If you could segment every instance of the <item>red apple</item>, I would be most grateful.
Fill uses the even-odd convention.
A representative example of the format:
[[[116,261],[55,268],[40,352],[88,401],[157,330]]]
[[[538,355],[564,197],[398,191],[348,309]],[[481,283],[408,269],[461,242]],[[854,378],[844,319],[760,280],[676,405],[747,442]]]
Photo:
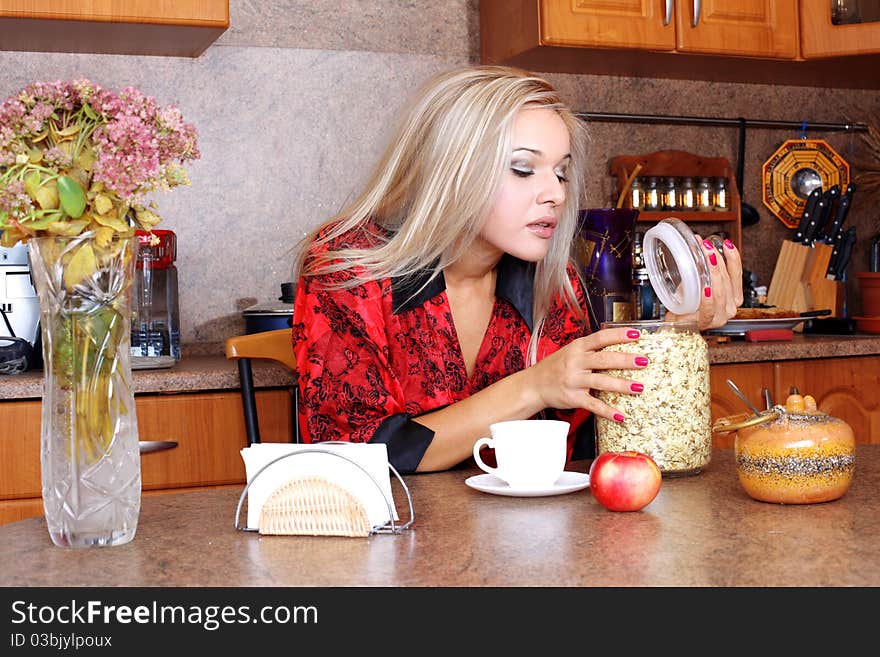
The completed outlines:
[[[633,451],[623,452],[604,452],[594,459],[589,472],[590,488],[595,498],[606,508],[613,511],[638,511],[653,501],[660,489],[662,480],[661,472],[655,461],[645,453]]]

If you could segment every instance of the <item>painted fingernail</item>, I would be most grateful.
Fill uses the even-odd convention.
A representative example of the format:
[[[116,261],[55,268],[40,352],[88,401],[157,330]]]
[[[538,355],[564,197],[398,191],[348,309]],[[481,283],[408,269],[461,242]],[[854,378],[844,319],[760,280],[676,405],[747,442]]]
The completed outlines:
[[[627,337],[631,339],[638,339],[640,336],[640,331],[636,330],[628,330],[626,334]]]
[[[615,421],[620,423],[624,422],[625,418],[622,414],[619,413],[615,413],[613,417]]]
[[[729,239],[725,239],[723,243],[726,248],[733,250],[736,248],[734,244]]]
[[[717,257],[715,253],[711,253],[708,259],[712,266],[717,266]]]
[[[640,393],[644,391],[644,387],[643,384],[639,383],[632,383],[630,386],[631,391],[634,392]]]
[[[707,286],[704,290],[704,294],[706,298],[710,298],[712,294],[711,287],[709,287]]]
[[[706,249],[710,251],[714,249],[714,245],[713,244],[710,240],[706,239],[707,240],[703,240],[703,244]]]
[[[634,358],[634,362],[636,366],[638,366],[643,367],[648,365],[649,361],[647,357],[639,356]]]

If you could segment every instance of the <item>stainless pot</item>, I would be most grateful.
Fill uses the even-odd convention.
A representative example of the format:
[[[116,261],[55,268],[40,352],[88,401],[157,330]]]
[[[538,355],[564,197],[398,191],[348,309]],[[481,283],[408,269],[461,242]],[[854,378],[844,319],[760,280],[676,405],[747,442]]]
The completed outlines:
[[[282,293],[278,300],[256,304],[245,309],[242,314],[245,320],[245,333],[249,334],[280,329],[288,329],[292,327],[293,300],[295,288],[293,283],[285,283],[281,285]]]

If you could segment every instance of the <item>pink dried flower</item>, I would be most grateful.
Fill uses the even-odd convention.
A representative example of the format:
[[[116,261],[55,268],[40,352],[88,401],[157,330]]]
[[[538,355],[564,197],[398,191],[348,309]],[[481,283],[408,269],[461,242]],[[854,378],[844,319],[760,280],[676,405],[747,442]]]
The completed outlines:
[[[106,210],[106,199],[111,200],[118,216],[126,216],[131,208],[145,205],[145,196],[152,192],[190,183],[183,164],[199,157],[197,128],[185,122],[179,109],[174,106],[160,107],[153,98],[132,87],[126,87],[117,93],[103,88],[87,79],[77,79],[72,81],[34,82],[0,104],[0,228],[15,227],[30,234],[41,230],[28,228],[28,222],[47,216],[63,221],[71,219],[59,209],[38,207],[23,181],[32,178],[31,185],[47,185],[60,175],[71,175],[80,180],[88,192],[96,182],[101,184],[102,207]],[[91,206],[98,192],[91,191],[87,196],[87,212],[101,213]]]

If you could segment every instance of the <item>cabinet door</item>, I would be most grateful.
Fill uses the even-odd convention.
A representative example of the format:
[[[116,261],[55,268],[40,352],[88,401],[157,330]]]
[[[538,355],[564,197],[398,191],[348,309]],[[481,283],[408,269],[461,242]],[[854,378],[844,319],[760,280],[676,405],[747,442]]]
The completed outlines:
[[[858,19],[862,22],[837,24],[832,23],[832,6],[836,4],[833,0],[804,0],[801,4],[800,22],[801,26],[801,52],[804,59],[880,53],[880,6],[875,2],[851,2],[848,4],[862,8]]]
[[[143,454],[141,459],[143,486],[144,490],[239,483],[245,480],[243,463],[239,451],[247,444],[240,393],[230,392],[185,393],[168,395],[137,395],[136,400],[139,437],[140,441],[174,441],[179,444],[173,449]],[[39,497],[41,493],[40,462],[41,402],[36,400],[0,401],[0,501]],[[256,392],[257,410],[263,442],[288,442],[292,441],[291,408],[291,394],[289,390],[261,389]]]
[[[810,394],[815,398],[819,409],[845,421],[851,426],[857,443],[880,443],[880,356],[853,357],[779,362],[774,364],[777,402],[782,404],[793,385],[802,394]]]
[[[648,50],[671,50],[675,47],[674,26],[670,16],[665,15],[665,3],[657,0],[542,0],[541,5],[541,41],[546,45],[604,48],[632,48]]]
[[[783,59],[795,59],[798,55],[797,0],[740,0],[733,2],[722,0],[676,0],[676,49],[680,52]],[[701,9],[695,25],[695,9],[698,5]]]
[[[730,378],[757,408],[764,409],[762,394],[763,388],[772,389],[772,380],[773,372],[771,363],[739,363],[737,364],[714,364],[710,368],[711,419],[713,423],[719,418],[749,412],[743,401],[738,398],[726,382]],[[713,446],[721,448],[733,448],[735,433],[713,435]]]

